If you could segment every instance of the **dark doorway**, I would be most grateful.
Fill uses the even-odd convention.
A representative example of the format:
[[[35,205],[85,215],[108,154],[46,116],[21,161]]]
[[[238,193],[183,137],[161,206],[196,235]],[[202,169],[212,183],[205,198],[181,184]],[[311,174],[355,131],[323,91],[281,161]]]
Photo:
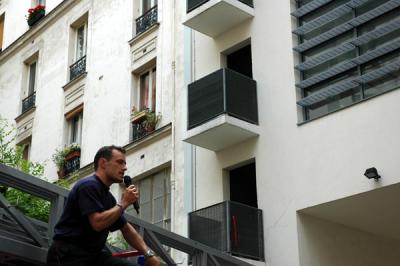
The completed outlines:
[[[252,78],[252,66],[251,49],[251,45],[248,45],[228,55],[227,56],[227,67],[251,78]]]
[[[234,169],[229,172],[230,182],[230,200],[233,201],[242,203],[253,207],[258,208],[257,199],[256,179],[256,175],[255,162],[247,165]]]

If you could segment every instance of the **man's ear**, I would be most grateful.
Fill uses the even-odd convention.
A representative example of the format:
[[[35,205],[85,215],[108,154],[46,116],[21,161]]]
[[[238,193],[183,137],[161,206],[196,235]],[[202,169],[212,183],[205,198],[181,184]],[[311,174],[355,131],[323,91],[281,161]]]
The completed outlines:
[[[99,166],[101,169],[105,169],[107,161],[105,158],[100,158],[99,161]]]

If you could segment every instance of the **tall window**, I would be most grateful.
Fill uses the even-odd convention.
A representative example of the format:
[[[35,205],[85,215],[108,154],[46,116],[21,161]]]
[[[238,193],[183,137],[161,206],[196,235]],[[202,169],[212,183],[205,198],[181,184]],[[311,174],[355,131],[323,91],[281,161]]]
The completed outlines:
[[[157,5],[157,0],[142,0],[142,14],[146,13],[149,10],[154,6]]]
[[[156,103],[156,68],[152,68],[152,69],[140,75],[140,81],[139,102],[139,106],[140,110],[149,109],[152,111],[155,111]]]
[[[146,221],[169,230],[170,230],[171,208],[171,195],[170,172],[169,168],[161,171],[153,175],[143,179],[137,182],[135,182],[139,189],[140,193],[140,218]]]
[[[41,5],[45,6],[46,2],[45,0],[33,0],[33,6]]]
[[[76,50],[75,59],[76,61],[80,59],[85,55],[86,55],[86,27],[87,29],[86,24],[84,24],[82,25],[76,29]]]
[[[35,91],[36,89],[36,71],[37,65],[36,61],[35,61],[30,64],[29,63],[28,86],[28,95],[32,95]]]
[[[68,142],[69,144],[76,143],[80,145],[81,144],[82,130],[83,112],[79,112],[73,116],[68,120]]]
[[[4,26],[4,20],[5,16],[4,12],[0,17],[0,51],[2,51],[3,43]]]
[[[306,7],[312,0],[298,0],[299,8],[292,14],[299,19],[299,27],[293,32],[299,36],[300,44],[293,49],[300,54],[302,62],[295,68],[300,71],[302,80],[296,86],[301,90],[303,97],[297,102],[304,110],[305,120],[309,120],[342,108],[371,97],[400,87],[400,73],[399,69],[400,61],[400,32],[399,21],[400,6],[388,0],[351,1],[345,0],[329,1],[325,4],[315,3]]]

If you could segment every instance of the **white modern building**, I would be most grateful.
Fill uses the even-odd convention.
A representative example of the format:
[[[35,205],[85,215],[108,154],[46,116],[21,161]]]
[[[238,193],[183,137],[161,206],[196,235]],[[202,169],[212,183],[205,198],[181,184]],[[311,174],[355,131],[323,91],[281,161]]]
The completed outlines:
[[[399,172],[397,160],[400,156],[400,123],[395,114],[399,111],[400,87],[400,0],[189,0],[185,1],[125,0],[115,1],[73,0],[24,3],[20,1],[1,0],[0,8],[0,116],[16,122],[18,143],[27,144],[26,156],[35,161],[48,161],[45,174],[51,182],[57,179],[57,167],[49,160],[56,150],[72,143],[80,143],[80,156],[70,159],[66,165],[67,175],[78,168],[80,177],[90,173],[92,158],[99,147],[113,143],[127,148],[128,172],[141,189],[141,218],[235,256],[255,265],[282,266],[355,266],[397,265],[400,258],[400,217],[395,204],[400,198]],[[28,9],[39,4],[46,5],[44,16],[29,28],[24,17]],[[147,131],[143,122],[151,120],[143,110],[162,115],[154,130]],[[172,250],[173,259],[187,266],[187,256]],[[118,196],[123,187],[114,186],[113,190]]]

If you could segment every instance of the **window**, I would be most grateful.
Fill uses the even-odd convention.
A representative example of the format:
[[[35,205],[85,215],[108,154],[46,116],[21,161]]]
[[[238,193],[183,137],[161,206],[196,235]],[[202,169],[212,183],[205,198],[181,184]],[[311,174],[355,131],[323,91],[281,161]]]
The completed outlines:
[[[142,14],[146,13],[149,10],[154,6],[157,5],[157,0],[142,0],[141,2],[141,6]]]
[[[81,145],[82,128],[83,112],[80,112],[76,114],[69,118],[68,123],[68,137],[67,141],[69,145],[70,144],[75,143]]]
[[[34,7],[38,5],[42,5],[45,6],[46,2],[45,0],[33,0],[32,6]]]
[[[2,50],[3,46],[3,42],[4,26],[4,22],[5,14],[2,14],[0,17],[0,53]]]
[[[140,180],[137,182],[135,182],[139,189],[140,193],[140,218],[146,221],[169,230],[170,230],[171,208],[171,195],[170,172],[170,168],[161,171],[153,175]],[[137,213],[132,209],[127,210],[132,213],[135,212],[134,215]]]
[[[345,107],[368,98],[400,87],[400,78],[398,74],[400,47],[400,30],[398,26],[400,7],[387,0],[352,1],[348,0],[339,0],[320,5],[308,6],[298,17],[300,26],[293,32],[298,35],[300,44],[294,48],[300,55],[301,63],[295,67],[301,74],[301,80],[296,86],[302,91],[302,98],[296,103],[304,109],[304,120],[312,119]],[[298,1],[300,8],[313,1],[307,0]]]
[[[139,106],[140,110],[143,110],[148,109],[154,112],[156,109],[156,68],[152,68],[152,69],[147,71],[141,75],[140,74],[139,83],[140,83],[139,88],[140,88],[139,93]]]
[[[79,28],[76,29],[76,46],[75,61],[77,61],[86,55],[86,24],[82,24]]]
[[[32,62],[29,66],[29,70],[28,87],[28,95],[32,95],[35,92],[36,88],[36,65],[37,65],[36,61],[34,62]]]

